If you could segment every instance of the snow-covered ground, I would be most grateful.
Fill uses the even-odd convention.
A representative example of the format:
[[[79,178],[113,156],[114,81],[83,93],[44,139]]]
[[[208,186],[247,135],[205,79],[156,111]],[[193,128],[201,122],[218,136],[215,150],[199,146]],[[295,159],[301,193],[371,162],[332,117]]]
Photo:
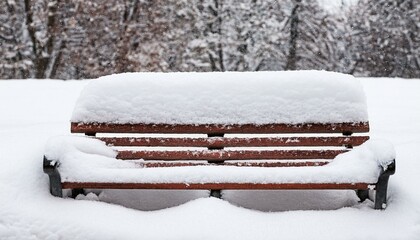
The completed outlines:
[[[123,191],[107,191],[99,196],[103,202],[54,198],[48,193],[48,180],[41,167],[45,143],[50,136],[68,134],[70,116],[77,97],[88,81],[59,81],[45,80],[41,81],[25,80],[0,81],[0,239],[280,239],[420,239],[420,192],[416,190],[420,182],[420,163],[417,151],[420,147],[420,80],[384,79],[361,79],[367,95],[372,138],[386,138],[395,144],[397,155],[397,173],[390,179],[388,208],[384,211],[373,210],[370,200],[360,205],[352,191],[327,191],[227,192],[224,196],[228,201],[205,197],[207,192]],[[90,195],[84,199],[97,200],[96,195]],[[105,202],[119,203],[123,205],[110,204]]]

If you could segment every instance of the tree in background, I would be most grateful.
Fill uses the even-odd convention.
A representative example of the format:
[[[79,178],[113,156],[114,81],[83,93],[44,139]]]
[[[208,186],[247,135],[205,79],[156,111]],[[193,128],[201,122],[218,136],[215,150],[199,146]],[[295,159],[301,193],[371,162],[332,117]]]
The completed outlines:
[[[114,73],[132,71],[242,71],[320,69],[354,74],[360,76],[385,76],[420,77],[419,27],[420,5],[417,0],[382,0],[374,1],[362,0],[347,12],[343,10],[334,13],[328,12],[315,1],[305,0],[246,0],[242,1],[228,0],[104,0],[100,2],[77,0],[2,0],[0,4],[0,78],[51,78],[70,79],[91,78]]]
[[[122,26],[119,32],[118,47],[116,50],[117,54],[117,72],[136,71],[145,71],[146,68],[149,71],[166,71],[168,66],[167,60],[165,59],[168,48],[167,39],[167,35],[170,19],[166,18],[170,10],[170,3],[162,0],[150,1],[129,0],[124,3],[122,18],[120,24]]]
[[[123,14],[123,0],[101,1],[103,2],[76,0],[66,0],[73,10],[71,14],[65,18],[64,30],[66,34],[63,41],[68,45],[66,55],[67,64],[61,65],[66,69],[70,65],[75,73],[83,78],[91,78],[103,75],[115,73],[117,68],[117,60],[118,45],[120,38],[121,26],[120,22]],[[68,12],[68,8],[62,10]],[[64,68],[62,72],[66,71]]]
[[[343,46],[339,44],[342,40],[344,32],[342,28],[343,23],[339,16],[332,15],[323,10],[316,1],[304,0],[293,0],[291,6],[290,15],[286,29],[288,34],[288,46],[285,69],[291,70],[306,69],[340,70],[340,61],[343,56],[342,51],[344,51]]]
[[[420,77],[420,27],[419,23],[420,11],[420,4],[418,0],[380,0],[376,1],[360,0],[359,2],[350,13],[349,20],[352,30],[351,43],[349,44],[350,50],[353,54],[354,74],[365,76],[390,77]]]
[[[34,65],[32,57],[32,43],[28,37],[28,29],[24,26],[27,26],[25,15],[25,6],[23,1],[5,0],[0,1],[0,77],[13,78],[27,78],[33,76],[33,67]]]
[[[231,71],[249,71],[272,70],[279,70],[284,69],[285,47],[287,37],[284,31],[287,20],[287,9],[278,1],[249,0],[243,1],[239,4],[234,1],[227,1],[230,3],[226,11],[225,23],[223,29],[224,37],[226,40],[224,44],[225,48],[225,64],[227,69]]]

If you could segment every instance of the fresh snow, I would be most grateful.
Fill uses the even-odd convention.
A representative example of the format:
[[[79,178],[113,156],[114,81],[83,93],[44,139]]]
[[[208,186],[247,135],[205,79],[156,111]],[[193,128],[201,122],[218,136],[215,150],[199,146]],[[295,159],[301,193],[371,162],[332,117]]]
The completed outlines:
[[[417,151],[420,146],[420,80],[386,79],[360,79],[366,93],[372,139],[388,139],[395,147],[397,159],[397,173],[390,178],[388,208],[383,211],[373,210],[371,201],[359,204],[353,191],[230,191],[224,193],[225,200],[204,197],[209,193],[205,191],[109,191],[77,197],[83,200],[53,198],[48,191],[48,177],[42,171],[42,159],[48,139],[53,136],[69,134],[71,112],[78,96],[83,88],[89,81],[14,80],[0,81],[0,239],[280,239],[401,239],[418,240],[420,235],[420,192],[416,190],[420,182],[420,164]]]
[[[238,124],[255,123],[259,124],[276,123],[291,123],[362,122],[368,120],[364,93],[360,82],[352,76],[338,73],[322,71],[286,71],[282,72],[245,72],[181,73],[129,73],[112,75],[93,80],[83,91],[76,104],[71,120],[75,122],[147,123],[213,124]]]
[[[237,183],[361,183],[375,183],[379,176],[381,169],[395,158],[393,145],[385,141],[369,141],[349,152],[338,155],[331,163],[320,167],[299,167],[277,168],[220,166],[198,166],[167,168],[141,168],[142,160],[136,161],[123,161],[115,159],[116,153],[101,141],[84,137],[58,137],[50,139],[46,148],[46,157],[51,160],[59,160],[60,164],[59,169],[63,182],[121,182],[144,183],[212,183],[218,182]]]

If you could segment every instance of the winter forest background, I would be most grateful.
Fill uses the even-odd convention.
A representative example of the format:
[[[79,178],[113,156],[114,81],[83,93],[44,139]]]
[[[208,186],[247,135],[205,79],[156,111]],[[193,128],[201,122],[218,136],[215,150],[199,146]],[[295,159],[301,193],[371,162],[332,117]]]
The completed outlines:
[[[40,78],[73,79],[92,78],[113,73],[133,71],[247,71],[313,69],[322,69],[352,74],[358,76],[420,78],[420,0],[361,0],[341,5],[332,11],[318,1],[302,0],[108,0],[95,1],[75,0],[0,0],[0,78]]]

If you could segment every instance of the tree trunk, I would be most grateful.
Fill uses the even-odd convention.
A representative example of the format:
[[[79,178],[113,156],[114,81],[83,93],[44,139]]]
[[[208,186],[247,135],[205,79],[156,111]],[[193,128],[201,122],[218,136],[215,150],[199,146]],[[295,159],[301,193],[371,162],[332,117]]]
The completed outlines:
[[[215,4],[217,11],[217,20],[218,24],[217,28],[219,40],[218,45],[218,53],[219,61],[220,71],[225,71],[224,61],[223,60],[224,58],[222,40],[222,4],[221,6],[222,2],[221,1],[215,0]]]
[[[288,70],[296,70],[296,66],[297,58],[296,51],[298,36],[298,26],[299,24],[298,9],[300,5],[300,0],[297,0],[295,5],[292,11],[290,19],[290,31],[289,48],[289,52],[285,69]]]
[[[47,77],[47,71],[50,63],[51,57],[52,52],[54,48],[54,43],[57,31],[57,7],[58,1],[54,4],[49,4],[48,9],[47,28],[48,40],[45,46],[38,42],[36,38],[36,30],[33,26],[33,13],[31,7],[31,0],[24,0],[26,18],[26,22],[29,35],[32,42],[32,50],[34,55],[33,59],[35,74],[35,78],[41,79]]]

